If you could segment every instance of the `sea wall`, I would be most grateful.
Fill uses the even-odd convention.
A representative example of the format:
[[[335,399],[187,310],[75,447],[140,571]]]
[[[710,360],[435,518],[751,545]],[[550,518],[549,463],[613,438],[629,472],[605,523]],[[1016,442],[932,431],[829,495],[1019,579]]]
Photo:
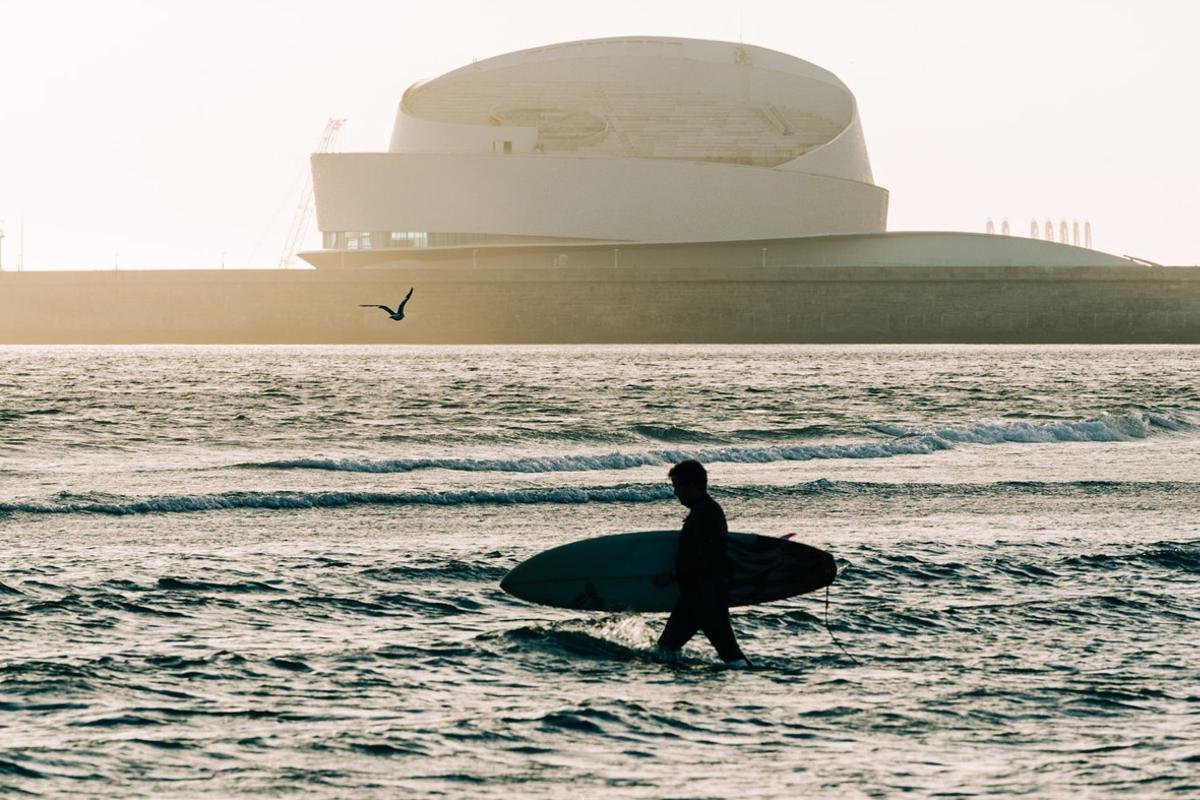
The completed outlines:
[[[438,263],[365,270],[277,270],[0,272],[0,343],[743,343],[1200,343],[1200,267],[915,267],[655,266],[626,264],[618,257],[616,266],[467,266]],[[358,304],[397,304],[409,287],[416,287],[404,321],[394,323],[381,311]]]

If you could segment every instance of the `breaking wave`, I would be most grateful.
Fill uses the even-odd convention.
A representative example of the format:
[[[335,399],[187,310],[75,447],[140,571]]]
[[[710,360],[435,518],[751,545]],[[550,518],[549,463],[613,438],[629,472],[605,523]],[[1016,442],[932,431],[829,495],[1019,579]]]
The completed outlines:
[[[674,499],[671,487],[664,482],[591,487],[518,488],[507,490],[414,491],[404,492],[326,491],[235,492],[145,497],[97,496],[61,494],[49,500],[0,503],[0,514],[73,514],[122,516],[148,514],[203,512],[246,509],[265,510],[335,509],[358,506],[431,506],[577,504],[594,503],[648,503]],[[1191,482],[1110,482],[1106,481],[969,483],[965,484],[914,483],[836,482],[822,478],[798,484],[714,486],[711,493],[720,499],[757,500],[793,499],[802,496],[825,495],[891,497],[968,497],[1025,495],[1050,496],[1078,495],[1082,497],[1102,495],[1195,494],[1198,484]],[[0,584],[0,594],[9,588]]]
[[[933,436],[891,441],[845,444],[671,449],[634,452],[616,452],[590,455],[578,454],[492,458],[466,458],[460,457],[381,460],[306,458],[239,464],[241,468],[276,469],[304,469],[372,473],[397,473],[431,469],[476,472],[548,473],[614,470],[673,464],[686,459],[695,459],[708,463],[760,463],[845,458],[876,458],[910,454],[924,454],[951,446]]]
[[[394,459],[324,458],[299,458],[237,464],[239,468],[285,470],[293,469],[367,473],[402,473],[434,469],[474,472],[546,473],[620,470],[648,466],[670,465],[689,458],[708,463],[760,463],[838,459],[865,459],[927,454],[964,444],[1039,443],[1093,441],[1100,442],[1142,439],[1158,431],[1176,431],[1188,426],[1184,422],[1151,412],[1131,412],[1076,421],[1027,422],[1023,421],[990,421],[958,426],[910,428],[886,424],[872,425],[870,429],[893,438],[882,441],[681,448],[591,454],[535,455],[498,458],[443,457]]]
[[[1185,422],[1152,412],[1130,412],[1122,414],[1107,414],[1088,420],[1038,422],[1016,421],[983,422],[959,426],[920,427],[912,428],[882,424],[870,426],[875,430],[891,436],[930,436],[951,444],[993,444],[1004,443],[1101,442],[1122,441],[1145,438],[1159,431],[1176,431],[1188,426]]]
[[[90,500],[79,497],[63,498],[57,501],[0,503],[0,513],[134,515],[139,514],[195,512],[241,509],[285,510],[290,509],[335,508],[365,505],[419,505],[452,506],[474,504],[558,504],[651,502],[672,498],[671,487],[660,484],[629,484],[608,487],[586,488],[533,488],[502,491],[390,492],[239,492],[135,498],[110,498]]]

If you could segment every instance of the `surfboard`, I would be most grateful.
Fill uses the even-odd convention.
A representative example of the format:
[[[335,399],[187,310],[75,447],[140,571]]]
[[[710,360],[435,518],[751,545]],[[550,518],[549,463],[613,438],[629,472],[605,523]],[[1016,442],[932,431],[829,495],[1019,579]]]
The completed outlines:
[[[626,533],[590,538],[546,550],[517,565],[501,582],[501,588],[511,595],[538,604],[578,610],[661,612],[671,611],[680,593],[677,583],[656,587],[653,578],[674,568],[680,532],[676,530]],[[729,589],[731,606],[753,605],[803,594],[825,587],[833,581],[837,572],[833,557],[823,550],[787,539],[744,533],[729,533],[726,552],[734,566]]]

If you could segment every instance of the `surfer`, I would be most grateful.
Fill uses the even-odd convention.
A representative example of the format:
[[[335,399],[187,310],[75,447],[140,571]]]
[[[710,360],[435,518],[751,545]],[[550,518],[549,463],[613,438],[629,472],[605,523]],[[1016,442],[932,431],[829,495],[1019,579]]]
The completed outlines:
[[[737,642],[730,624],[728,590],[731,566],[725,551],[728,529],[723,509],[708,493],[706,469],[697,460],[685,460],[675,465],[669,472],[675,495],[690,512],[685,519],[679,541],[675,571],[657,576],[654,580],[659,587],[678,581],[680,594],[658,643],[659,648],[673,656],[699,631],[703,631],[726,665],[733,667],[750,666]]]

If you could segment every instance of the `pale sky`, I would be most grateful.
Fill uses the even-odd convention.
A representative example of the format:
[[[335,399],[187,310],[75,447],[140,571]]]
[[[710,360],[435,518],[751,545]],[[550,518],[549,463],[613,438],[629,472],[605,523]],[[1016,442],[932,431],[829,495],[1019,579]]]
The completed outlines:
[[[407,85],[482,58],[559,41],[636,34],[746,41],[808,60],[836,73],[857,96],[877,185],[890,189],[889,230],[983,230],[987,218],[1010,220],[1015,234],[1028,235],[1030,219],[1091,220],[1097,249],[1173,264],[1200,264],[1200,89],[1200,3],[1184,0],[1000,0],[681,1],[445,0],[434,2],[334,0],[0,0],[0,201],[4,268],[15,268],[23,216],[25,268],[215,267],[274,266],[279,260],[312,152],[330,115],[348,118],[336,150],[385,151],[397,102]],[[306,246],[319,246],[314,222]]]

